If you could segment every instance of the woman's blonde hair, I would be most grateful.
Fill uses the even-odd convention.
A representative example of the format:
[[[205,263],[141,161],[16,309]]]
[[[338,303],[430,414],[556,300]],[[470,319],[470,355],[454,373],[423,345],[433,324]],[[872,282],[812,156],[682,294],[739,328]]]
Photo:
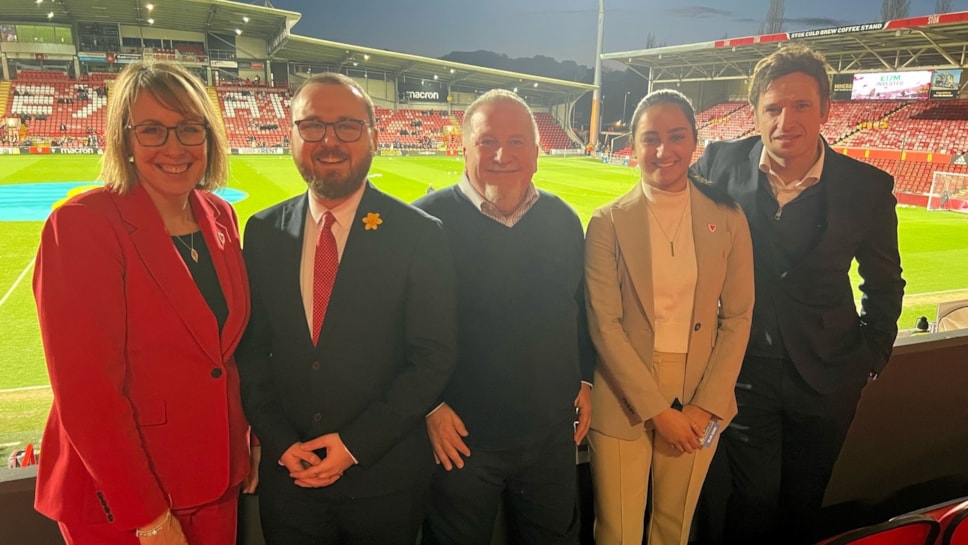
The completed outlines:
[[[131,121],[132,108],[141,93],[148,93],[161,104],[187,118],[201,120],[207,127],[207,164],[203,177],[195,187],[209,191],[226,185],[228,170],[228,144],[222,122],[201,81],[182,66],[169,62],[136,62],[126,67],[109,91],[109,95],[105,136],[105,147],[100,176],[107,187],[119,193],[125,193],[137,183],[137,172],[132,157],[131,141],[127,136],[127,128]]]

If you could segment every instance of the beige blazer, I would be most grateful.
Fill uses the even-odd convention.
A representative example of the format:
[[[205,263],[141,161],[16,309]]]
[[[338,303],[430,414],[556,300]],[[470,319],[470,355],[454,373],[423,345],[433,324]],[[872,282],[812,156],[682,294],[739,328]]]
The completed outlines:
[[[599,357],[592,394],[592,428],[604,434],[626,440],[636,439],[645,430],[642,424],[670,406],[671,400],[662,398],[653,374],[654,318],[652,269],[649,248],[649,211],[641,185],[637,184],[629,193],[595,211],[586,230],[586,283],[589,326]],[[754,299],[752,245],[747,221],[740,208],[716,203],[690,183],[693,232],[697,265],[697,280],[684,382],[685,396],[681,403],[697,405],[728,423],[736,412],[734,388],[748,340]]]

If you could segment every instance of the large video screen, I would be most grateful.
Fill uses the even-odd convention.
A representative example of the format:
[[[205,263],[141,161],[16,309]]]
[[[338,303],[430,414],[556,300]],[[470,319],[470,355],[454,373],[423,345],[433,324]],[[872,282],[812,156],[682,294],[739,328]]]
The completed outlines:
[[[943,99],[958,98],[958,93],[962,76],[962,69],[940,69],[934,71],[930,93],[930,98],[935,99]]]
[[[854,74],[851,96],[851,100],[860,100],[873,99],[877,100],[898,99],[928,99],[932,81],[932,71],[908,71],[906,72],[874,73],[862,73]]]

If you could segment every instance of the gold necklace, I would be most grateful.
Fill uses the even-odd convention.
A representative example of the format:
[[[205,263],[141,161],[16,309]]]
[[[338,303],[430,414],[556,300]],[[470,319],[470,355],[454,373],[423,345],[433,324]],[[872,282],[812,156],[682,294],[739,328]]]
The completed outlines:
[[[674,241],[676,240],[684,218],[685,212],[689,205],[688,200],[683,206],[673,237],[670,238],[667,234],[660,221],[658,216],[648,200],[646,198],[646,202],[651,214],[655,219],[655,224],[659,227],[660,231],[669,243],[670,247],[671,256],[674,257],[675,253]]]
[[[174,238],[178,241],[190,251],[190,255],[192,259],[197,264],[199,260],[199,254],[194,248],[194,231],[190,235],[190,245],[184,242],[180,235],[175,235]]]

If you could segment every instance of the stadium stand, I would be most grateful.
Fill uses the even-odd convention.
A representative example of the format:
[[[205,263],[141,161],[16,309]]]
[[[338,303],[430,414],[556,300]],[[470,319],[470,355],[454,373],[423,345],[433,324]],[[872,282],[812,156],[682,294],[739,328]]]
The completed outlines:
[[[822,129],[822,133],[830,144],[838,147],[895,150],[899,158],[868,157],[862,156],[856,157],[895,176],[895,193],[929,194],[934,171],[968,173],[968,166],[906,158],[899,152],[916,151],[956,155],[966,153],[966,149],[950,145],[954,142],[968,143],[968,100],[879,100],[833,101],[829,119]],[[697,114],[700,151],[704,144],[711,141],[744,137],[755,133],[752,109],[747,103],[732,101],[717,104]],[[621,157],[631,156],[631,148],[625,147],[612,154]]]
[[[907,102],[892,100],[877,101],[863,100],[856,101],[838,101],[832,102],[831,112],[827,122],[823,127],[822,133],[827,140],[833,144],[839,144],[846,138],[858,131],[864,130],[882,122],[885,117],[905,106]]]
[[[289,108],[290,93],[285,89],[231,87],[216,89],[219,103],[231,147],[240,148],[272,147],[285,146],[290,135],[288,120],[290,115]]]
[[[86,146],[90,137],[98,138],[104,132],[107,98],[107,91],[101,80],[73,81],[64,73],[27,71],[24,78],[13,81],[10,98],[5,109],[6,117],[19,117],[28,128],[28,137],[48,139],[64,146]]]
[[[239,87],[232,85],[217,88],[218,100],[232,147],[245,148],[282,145],[290,137],[289,122],[289,90],[256,87]],[[446,110],[391,109],[381,106],[375,106],[377,126],[381,133],[381,147],[399,149],[439,149],[448,145],[445,136],[445,127],[459,127],[463,121],[463,111],[456,110],[449,114]],[[549,113],[538,112],[534,114],[538,125],[542,149],[546,152],[556,149],[573,149],[578,147]]]
[[[931,151],[945,153],[962,153],[964,149],[951,146],[953,142],[968,142],[968,99],[915,101],[909,102],[891,114],[883,118],[884,123],[858,132],[840,144],[856,147]]]
[[[551,114],[544,112],[535,112],[534,116],[537,122],[539,131],[541,148],[546,152],[550,152],[553,149],[574,149],[578,147],[569,137],[562,127],[560,126]]]
[[[436,110],[423,110],[401,109],[395,111],[384,108],[379,108],[378,115],[378,126],[382,133],[382,139],[384,144],[392,143],[395,149],[438,149],[443,142],[442,134],[445,127],[452,126],[452,122],[446,111]]]
[[[700,113],[697,117],[697,124],[699,128],[699,142],[703,143],[712,140],[723,140],[739,138],[749,134],[753,131],[753,111],[749,104],[744,102],[727,102],[715,106]],[[700,119],[708,120],[704,123]]]

